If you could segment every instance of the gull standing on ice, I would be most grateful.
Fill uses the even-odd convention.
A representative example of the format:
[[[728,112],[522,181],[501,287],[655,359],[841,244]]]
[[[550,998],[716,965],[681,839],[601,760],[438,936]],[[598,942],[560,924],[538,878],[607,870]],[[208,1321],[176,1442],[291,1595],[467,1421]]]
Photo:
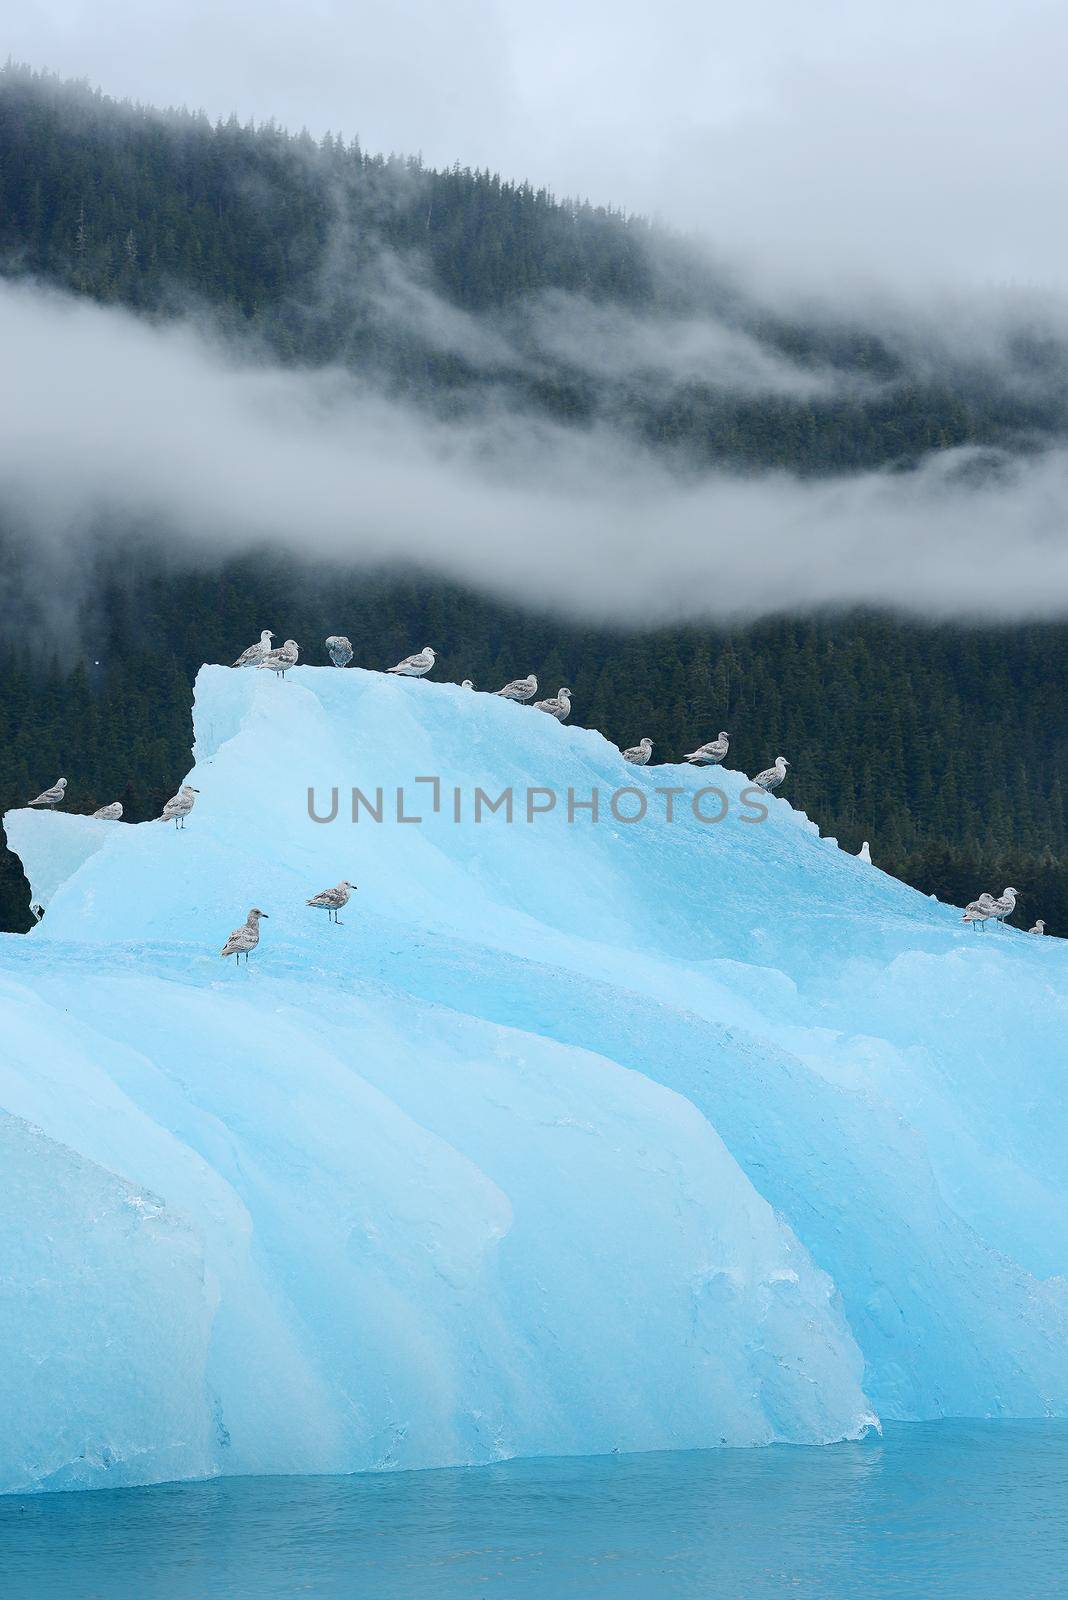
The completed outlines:
[[[435,652],[431,647],[427,646],[417,653],[405,658],[401,662],[387,670],[391,674],[417,678],[426,675],[435,665]]]
[[[175,820],[176,830],[185,826],[185,818],[193,808],[199,790],[188,784],[183,784],[177,794],[172,797],[164,806],[160,820]]]
[[[274,633],[266,629],[261,632],[260,641],[244,650],[231,666],[235,668],[244,668],[260,664],[271,650]]]
[[[496,692],[497,696],[521,703],[529,702],[537,692],[538,684],[536,676],[532,674],[525,678],[514,680],[505,685],[502,689]]]
[[[461,688],[467,690],[474,690],[474,685],[472,680],[464,678],[460,686]]]
[[[348,903],[351,891],[356,890],[357,885],[343,879],[340,883],[315,895],[306,902],[308,906],[328,909],[329,919],[339,925],[338,911]]]
[[[716,739],[699,747],[693,752],[686,754],[683,759],[688,762],[697,766],[705,766],[718,764],[724,760],[729,748],[729,733],[721,731]]]
[[[752,783],[766,792],[771,792],[781,785],[786,775],[786,769],[790,763],[780,755],[776,757],[774,766],[758,774]]]
[[[263,660],[257,664],[257,670],[270,670],[284,677],[286,671],[297,664],[299,656],[299,648],[295,640],[287,639],[281,647],[268,651]]]
[[[563,686],[558,692],[557,696],[534,702],[534,708],[547,713],[562,722],[566,720],[571,710],[570,689]]]
[[[223,958],[236,954],[238,966],[243,953],[247,965],[249,954],[259,943],[259,920],[269,915],[256,908],[251,908],[245,923],[238,928],[232,931],[220,953]]]
[[[1007,887],[1001,896],[993,902],[992,913],[997,922],[1002,923],[1014,913],[1019,891],[1012,887]]]
[[[637,746],[626,749],[622,752],[623,758],[627,763],[639,766],[644,766],[648,764],[652,749],[652,740],[646,737],[640,740]]]
[[[123,814],[123,806],[121,802],[117,801],[99,808],[92,815],[93,819],[106,820],[120,820]]]
[[[1027,931],[1030,935],[1043,936],[1045,932],[1045,925],[1043,919],[1037,919],[1034,925]]]
[[[344,636],[329,636],[325,642],[325,646],[330,656],[334,668],[345,668],[353,658],[353,650],[350,640]]]
[[[32,807],[44,806],[49,808],[53,808],[64,800],[68,780],[64,777],[60,777],[54,786],[45,790],[35,798],[29,801],[28,805]]]
[[[975,931],[983,927],[988,919],[994,915],[994,897],[984,891],[977,900],[968,904],[964,910],[961,920],[966,923],[970,923]]]

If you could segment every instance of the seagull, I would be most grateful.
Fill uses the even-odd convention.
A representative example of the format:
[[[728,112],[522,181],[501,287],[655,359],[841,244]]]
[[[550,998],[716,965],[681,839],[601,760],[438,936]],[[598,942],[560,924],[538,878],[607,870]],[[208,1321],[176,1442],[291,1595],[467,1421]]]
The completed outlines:
[[[296,642],[288,638],[281,647],[267,652],[262,661],[257,664],[257,670],[270,670],[284,677],[285,672],[291,667],[296,665],[299,657],[299,648]]]
[[[419,652],[405,658],[399,663],[387,670],[391,674],[409,677],[421,677],[427,674],[435,665],[435,651],[427,645]]]
[[[786,769],[790,763],[780,755],[776,757],[774,766],[760,773],[753,781],[755,785],[767,792],[771,792],[781,785],[786,775]]]
[[[1027,932],[1030,934],[1042,937],[1045,933],[1045,925],[1043,919],[1037,919],[1034,925]]]
[[[729,733],[721,731],[716,739],[698,747],[695,751],[685,755],[683,760],[697,766],[705,766],[718,764],[724,760],[729,748]]]
[[[638,745],[624,750],[622,754],[625,761],[636,766],[644,766],[648,764],[652,749],[652,740],[646,737],[640,740]]]
[[[1011,887],[1007,887],[1000,898],[993,901],[992,914],[997,922],[1003,922],[1015,912],[1016,902],[1019,891]]]
[[[324,643],[335,668],[345,668],[353,658],[353,650],[350,640],[344,636],[329,636]]]
[[[962,920],[973,925],[973,929],[977,930],[985,925],[986,921],[994,914],[994,898],[988,893],[982,893],[977,900],[968,904],[963,913]]]
[[[338,911],[348,903],[350,892],[357,888],[356,884],[343,880],[334,887],[327,889],[317,894],[305,903],[309,906],[328,909],[329,919],[339,925]]]
[[[872,860],[870,852],[869,840],[864,840],[860,849],[857,853],[857,858],[864,863],[871,864]]]
[[[474,690],[474,685],[471,679],[464,679],[460,685],[462,689],[469,690]]]
[[[238,966],[243,953],[247,965],[249,954],[259,943],[259,920],[269,915],[256,908],[251,908],[245,923],[238,928],[232,931],[220,953],[223,958],[236,954]]]
[[[271,650],[271,643],[275,635],[269,630],[263,629],[259,642],[250,646],[242,652],[232,665],[236,668],[243,668],[258,665],[262,662]]]
[[[117,801],[99,808],[92,815],[93,819],[106,820],[120,820],[123,814],[123,806],[121,802]]]
[[[525,678],[514,680],[505,685],[502,689],[496,692],[497,696],[521,703],[529,702],[537,692],[538,684],[536,676],[532,674]]]
[[[534,702],[534,708],[546,712],[562,722],[566,720],[570,713],[571,707],[571,690],[563,686],[558,692],[557,696]]]
[[[185,818],[193,808],[199,790],[188,784],[183,784],[177,794],[167,801],[162,811],[160,820],[175,820],[176,831],[180,826],[184,830]]]
[[[64,800],[68,780],[64,777],[60,777],[54,786],[45,790],[35,798],[28,802],[28,806],[35,807],[41,806],[53,808]]]

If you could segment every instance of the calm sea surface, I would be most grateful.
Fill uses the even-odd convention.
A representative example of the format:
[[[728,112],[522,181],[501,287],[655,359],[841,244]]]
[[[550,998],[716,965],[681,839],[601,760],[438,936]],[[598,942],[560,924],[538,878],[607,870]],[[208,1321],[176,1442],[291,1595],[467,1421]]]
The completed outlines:
[[[783,1448],[521,1461],[483,1468],[345,1477],[238,1479],[109,1492],[0,1498],[0,1595],[5,1600],[200,1600],[263,1600],[300,1595],[346,1600],[467,1600],[503,1596],[532,1600],[698,1596],[716,1600],[876,1600],[880,1597],[969,1600],[1064,1600],[1068,1595],[1068,1423],[945,1423],[888,1426],[884,1440],[817,1449]]]

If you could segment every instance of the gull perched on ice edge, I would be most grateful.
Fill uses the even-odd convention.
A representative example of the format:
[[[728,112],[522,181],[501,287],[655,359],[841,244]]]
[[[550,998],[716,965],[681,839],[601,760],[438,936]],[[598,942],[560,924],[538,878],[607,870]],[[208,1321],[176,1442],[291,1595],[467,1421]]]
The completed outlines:
[[[776,758],[774,766],[758,774],[753,781],[756,786],[769,793],[780,786],[784,780],[789,762],[781,755]]]
[[[161,820],[175,820],[176,831],[179,827],[184,829],[185,823],[185,818],[193,808],[199,790],[188,784],[183,784],[177,794],[167,801],[161,814]]]
[[[422,677],[432,669],[435,664],[435,651],[427,645],[419,652],[404,658],[401,662],[387,670],[391,674],[415,677]]]
[[[992,913],[996,921],[1003,922],[1015,912],[1016,902],[1019,891],[1012,887],[1007,887],[1001,896],[992,902]]]
[[[556,696],[534,702],[534,708],[547,713],[562,722],[568,717],[571,709],[570,688],[562,687]]]
[[[1045,927],[1044,920],[1040,918],[1036,920],[1035,924],[1028,930],[1029,934],[1039,936],[1043,936],[1045,932]]]
[[[270,630],[264,629],[258,643],[252,645],[245,649],[232,665],[236,668],[243,668],[257,665],[263,661],[271,649],[271,645],[274,635]]]
[[[497,696],[521,703],[531,700],[537,692],[538,682],[535,675],[531,674],[525,678],[513,680],[496,692]]]
[[[639,766],[646,766],[650,759],[653,741],[645,736],[639,742],[637,746],[626,749],[622,752],[623,758],[626,762]]]
[[[343,879],[340,883],[315,895],[306,902],[308,906],[328,909],[329,919],[339,925],[338,911],[348,903],[351,892],[358,888],[355,884]]]
[[[994,916],[994,897],[985,892],[974,901],[969,903],[964,910],[961,921],[972,924],[974,931],[983,927],[988,919]]]
[[[295,640],[287,639],[281,647],[269,651],[257,665],[257,670],[270,670],[284,677],[285,672],[291,667],[296,665],[299,657],[299,648]]]
[[[240,965],[240,958],[243,953],[247,964],[249,952],[259,944],[259,920],[268,915],[257,908],[251,908],[245,924],[232,931],[220,953],[222,957],[237,955],[237,964]]]
[[[353,658],[353,648],[348,638],[344,636],[329,636],[324,643],[335,668],[345,668]]]
[[[697,766],[713,765],[722,762],[728,752],[729,746],[729,733],[721,731],[716,739],[698,747],[695,751],[684,755],[684,760]]]
[[[92,815],[93,819],[104,820],[120,820],[123,814],[123,806],[121,802],[117,801],[99,808]]]
[[[35,798],[29,801],[28,805],[33,807],[42,806],[53,808],[64,799],[68,780],[64,777],[60,777],[54,786],[44,791]]]

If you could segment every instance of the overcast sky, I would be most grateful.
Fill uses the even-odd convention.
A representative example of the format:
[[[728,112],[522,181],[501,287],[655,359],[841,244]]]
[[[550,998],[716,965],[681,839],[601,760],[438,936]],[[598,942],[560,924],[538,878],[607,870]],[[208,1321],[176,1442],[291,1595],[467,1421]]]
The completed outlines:
[[[22,0],[5,16],[4,49],[29,64],[87,78],[110,92],[156,102],[358,134],[369,149],[419,150],[435,165],[456,159],[653,214],[708,235],[719,248],[790,288],[984,286],[1064,289],[1068,258],[1067,99],[1068,9],[1058,0],[751,0],[456,0]]]

